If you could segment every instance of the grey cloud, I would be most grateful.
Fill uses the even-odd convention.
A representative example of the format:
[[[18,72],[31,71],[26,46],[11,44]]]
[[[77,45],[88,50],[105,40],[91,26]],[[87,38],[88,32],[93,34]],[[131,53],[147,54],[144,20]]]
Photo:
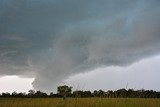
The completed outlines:
[[[59,82],[71,76],[80,72],[84,72],[103,66],[126,66],[144,58],[158,54],[160,50],[160,20],[160,4],[159,0],[120,0],[69,0],[0,0],[0,59],[0,75],[19,75],[33,77],[35,78],[33,85],[35,89],[39,89],[49,91]]]

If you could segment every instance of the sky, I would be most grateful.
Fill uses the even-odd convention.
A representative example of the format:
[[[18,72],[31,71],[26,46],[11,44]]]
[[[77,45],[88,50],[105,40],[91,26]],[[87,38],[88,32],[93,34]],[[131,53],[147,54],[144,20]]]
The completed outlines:
[[[110,90],[116,90],[122,88],[140,90],[138,89],[154,90],[159,91],[160,89],[159,83],[160,85],[159,77],[160,73],[159,71],[160,59],[160,55],[156,56],[144,59],[126,67],[113,67],[115,66],[110,67],[98,68],[90,72],[76,74],[61,82],[59,85],[65,85],[72,86],[74,91],[78,89],[83,90],[88,90],[92,91],[101,89],[105,91]],[[33,89],[32,83],[34,80],[34,78],[22,78],[15,76],[6,76],[0,78],[0,83],[1,87],[0,88],[0,92],[9,92],[11,93],[15,91],[18,92],[28,92],[28,90]],[[56,93],[56,90],[51,90]]]
[[[56,88],[60,84],[83,84],[85,79],[87,84],[86,86],[84,83],[84,88],[93,90],[94,88],[112,89],[124,87],[127,83],[130,87],[145,88],[159,90],[160,86],[157,85],[159,80],[156,74],[159,74],[157,62],[159,62],[160,50],[160,7],[160,0],[97,0],[20,0],[1,0],[0,3],[0,76],[1,76],[0,80],[6,82],[1,82],[1,86],[0,90],[5,90],[6,88],[5,84],[14,84],[9,82],[12,80],[16,82],[19,86],[10,85],[16,87],[18,91],[20,87],[22,87],[21,82],[17,83],[16,81],[23,80],[25,84],[28,84],[27,88],[33,88],[36,90],[40,90],[49,92]],[[96,84],[100,82],[105,84]],[[102,75],[103,80],[100,79]]]
[[[72,86],[73,86],[73,90],[81,89],[82,90],[90,90],[92,91],[101,89],[106,91],[107,90],[115,90],[123,88],[129,89],[133,89],[137,90],[141,89],[152,90],[160,91],[160,85],[159,87],[160,82],[159,79],[160,71],[159,73],[160,58],[160,54],[159,56],[155,56],[150,58],[144,59],[129,66],[125,67],[116,67],[114,66],[102,68],[98,68],[90,72],[78,74],[74,76],[72,76],[66,80],[61,84],[66,84]]]

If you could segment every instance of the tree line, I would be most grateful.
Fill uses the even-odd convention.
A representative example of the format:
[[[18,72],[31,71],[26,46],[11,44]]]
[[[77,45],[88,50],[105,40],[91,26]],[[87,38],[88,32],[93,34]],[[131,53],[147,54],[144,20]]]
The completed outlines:
[[[7,98],[11,97],[24,98],[43,98],[48,97],[55,98],[59,98],[63,97],[65,99],[67,97],[81,98],[88,97],[93,97],[110,98],[160,98],[160,93],[159,91],[149,90],[140,89],[142,90],[127,89],[123,88],[124,89],[119,89],[114,91],[110,90],[106,91],[101,90],[97,90],[93,91],[94,92],[81,90],[72,91],[72,87],[66,86],[68,85],[64,85],[62,86],[58,86],[57,89],[57,93],[54,93],[52,92],[49,94],[46,93],[41,91],[29,90],[28,93],[24,93],[20,92],[20,93],[15,92],[11,93],[5,92],[7,93],[2,93],[1,92],[0,97]]]

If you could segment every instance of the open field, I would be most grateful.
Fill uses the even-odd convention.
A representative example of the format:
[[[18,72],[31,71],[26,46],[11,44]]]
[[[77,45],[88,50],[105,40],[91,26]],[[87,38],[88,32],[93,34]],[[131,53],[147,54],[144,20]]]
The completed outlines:
[[[60,98],[0,98],[0,107],[160,107],[160,99],[151,99],[133,98],[76,98],[78,99],[73,98],[69,98],[65,101],[64,101]]]

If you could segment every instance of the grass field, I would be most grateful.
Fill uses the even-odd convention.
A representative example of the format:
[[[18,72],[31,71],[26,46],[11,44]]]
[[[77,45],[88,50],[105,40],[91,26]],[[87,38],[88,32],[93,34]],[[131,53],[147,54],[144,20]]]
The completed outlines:
[[[60,98],[0,98],[0,107],[160,107],[160,99],[152,99],[132,98],[76,98],[78,99],[73,98],[69,98],[65,101],[64,101]]]

